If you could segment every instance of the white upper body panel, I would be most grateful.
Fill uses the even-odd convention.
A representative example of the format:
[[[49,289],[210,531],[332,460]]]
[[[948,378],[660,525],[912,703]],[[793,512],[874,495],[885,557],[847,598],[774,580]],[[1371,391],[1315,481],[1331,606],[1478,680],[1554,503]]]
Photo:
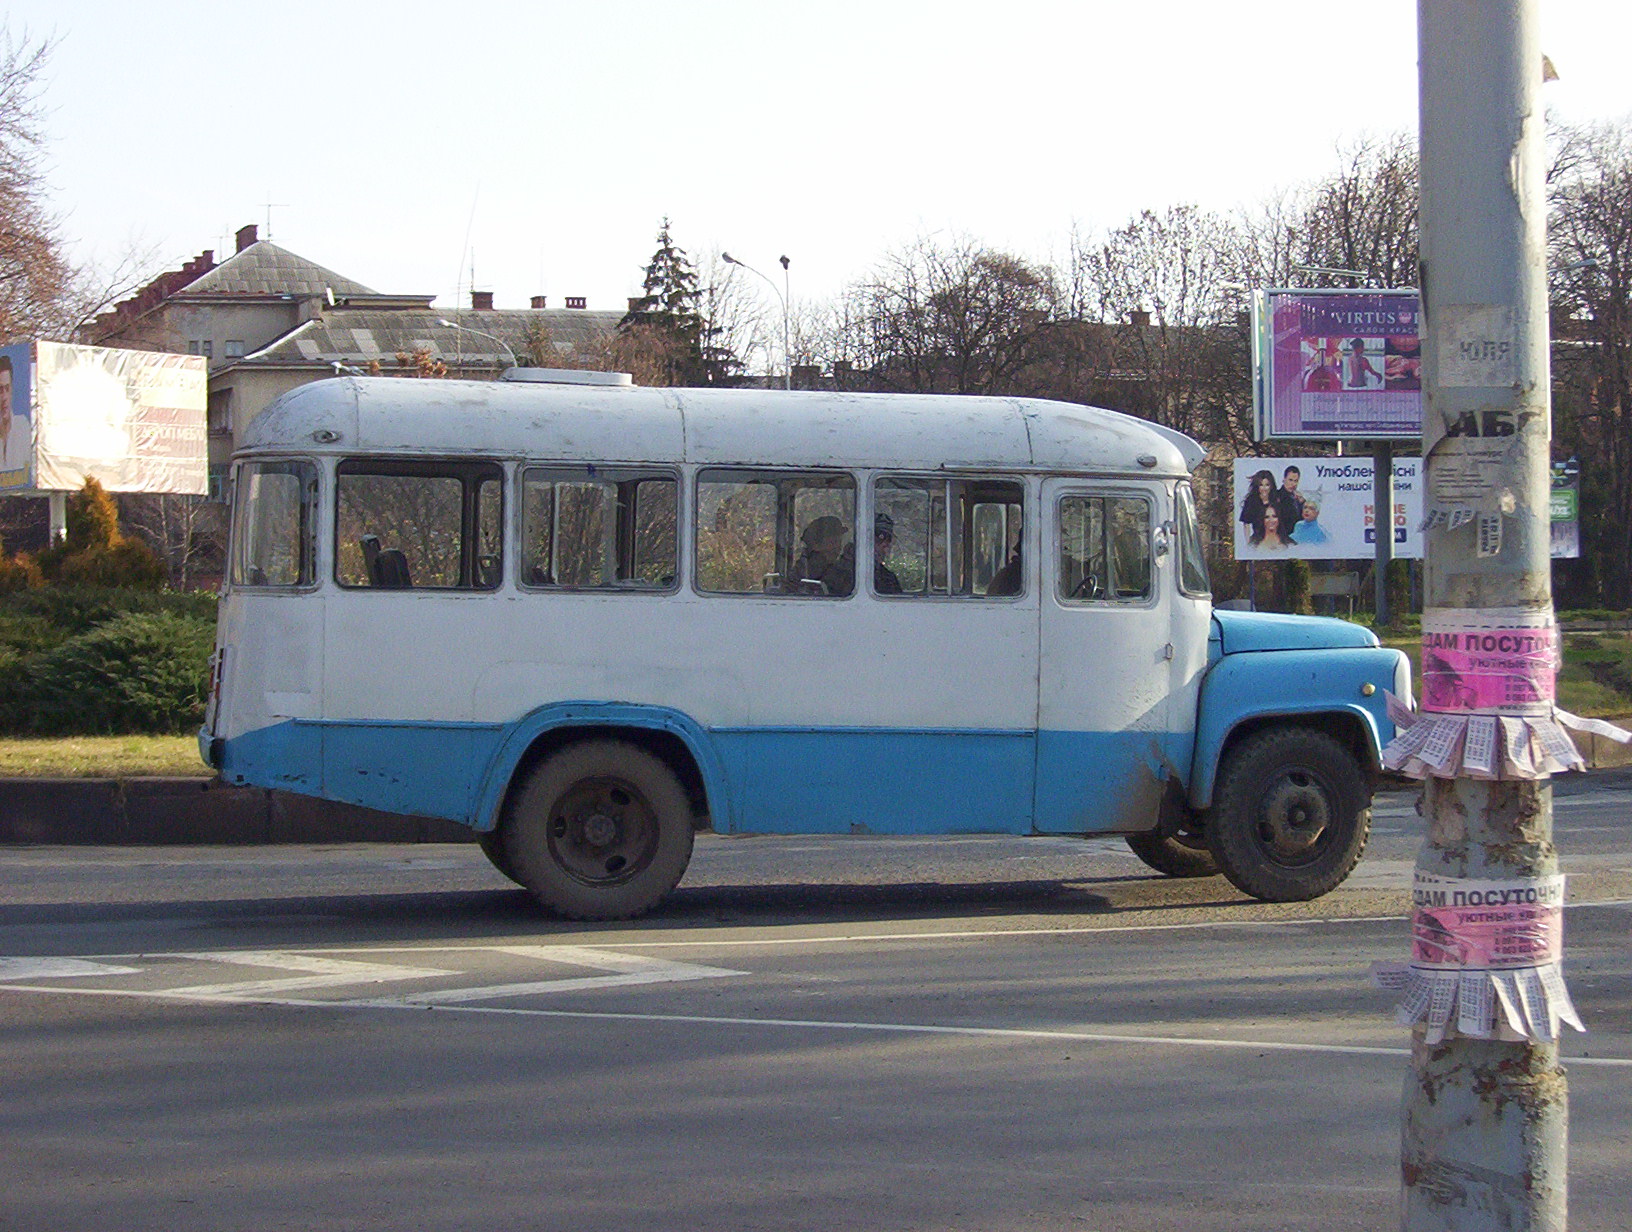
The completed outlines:
[[[686,389],[346,377],[313,382],[282,396],[252,421],[241,439],[239,453],[391,453],[604,462],[678,463],[921,470],[1033,470],[1184,477],[1203,456],[1199,446],[1177,433],[1114,411],[1046,400],[911,394],[864,394],[811,391]]]

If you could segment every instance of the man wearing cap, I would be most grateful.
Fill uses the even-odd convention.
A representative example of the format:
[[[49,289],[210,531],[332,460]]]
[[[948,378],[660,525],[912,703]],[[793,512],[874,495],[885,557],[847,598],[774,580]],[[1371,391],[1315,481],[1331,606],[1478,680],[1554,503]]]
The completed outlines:
[[[801,536],[805,549],[795,563],[793,573],[794,584],[806,592],[847,597],[854,588],[854,546],[844,543],[849,529],[839,517],[823,515],[808,523]]]
[[[898,595],[903,593],[903,587],[897,575],[887,566],[886,561],[893,544],[893,519],[888,513],[880,512],[875,517],[874,542],[874,592],[883,595]]]

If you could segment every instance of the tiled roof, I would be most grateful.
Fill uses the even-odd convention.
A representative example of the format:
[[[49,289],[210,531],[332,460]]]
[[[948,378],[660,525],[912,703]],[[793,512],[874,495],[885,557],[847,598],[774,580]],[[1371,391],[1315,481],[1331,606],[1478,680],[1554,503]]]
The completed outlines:
[[[198,294],[310,296],[332,291],[336,297],[377,294],[371,289],[267,241],[260,241],[250,245],[175,293],[186,296]]]
[[[341,307],[330,309],[260,351],[237,360],[235,365],[268,367],[326,365],[338,362],[360,366],[376,360],[389,369],[396,366],[396,355],[422,349],[456,367],[508,367],[526,348],[529,328],[539,325],[547,327],[552,344],[564,355],[581,345],[613,333],[623,313],[569,309],[460,311],[386,310]],[[485,335],[494,335],[509,345],[509,352]],[[460,329],[442,325],[441,320],[453,321]]]

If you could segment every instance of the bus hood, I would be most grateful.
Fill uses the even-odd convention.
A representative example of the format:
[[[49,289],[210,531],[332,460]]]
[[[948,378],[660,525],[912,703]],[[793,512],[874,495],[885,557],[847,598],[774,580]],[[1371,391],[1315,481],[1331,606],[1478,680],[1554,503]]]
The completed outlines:
[[[1380,641],[1370,630],[1346,621],[1330,618],[1214,609],[1213,616],[1214,631],[1222,654],[1266,651],[1378,647]]]

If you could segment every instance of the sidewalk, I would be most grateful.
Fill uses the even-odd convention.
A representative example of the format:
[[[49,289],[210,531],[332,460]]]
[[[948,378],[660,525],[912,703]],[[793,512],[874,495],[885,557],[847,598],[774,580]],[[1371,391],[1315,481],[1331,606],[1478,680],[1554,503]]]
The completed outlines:
[[[278,791],[224,785],[214,778],[178,777],[170,778],[85,779],[0,778],[0,844],[111,845],[240,844],[469,841],[475,836],[469,828],[450,821],[397,815]]]

